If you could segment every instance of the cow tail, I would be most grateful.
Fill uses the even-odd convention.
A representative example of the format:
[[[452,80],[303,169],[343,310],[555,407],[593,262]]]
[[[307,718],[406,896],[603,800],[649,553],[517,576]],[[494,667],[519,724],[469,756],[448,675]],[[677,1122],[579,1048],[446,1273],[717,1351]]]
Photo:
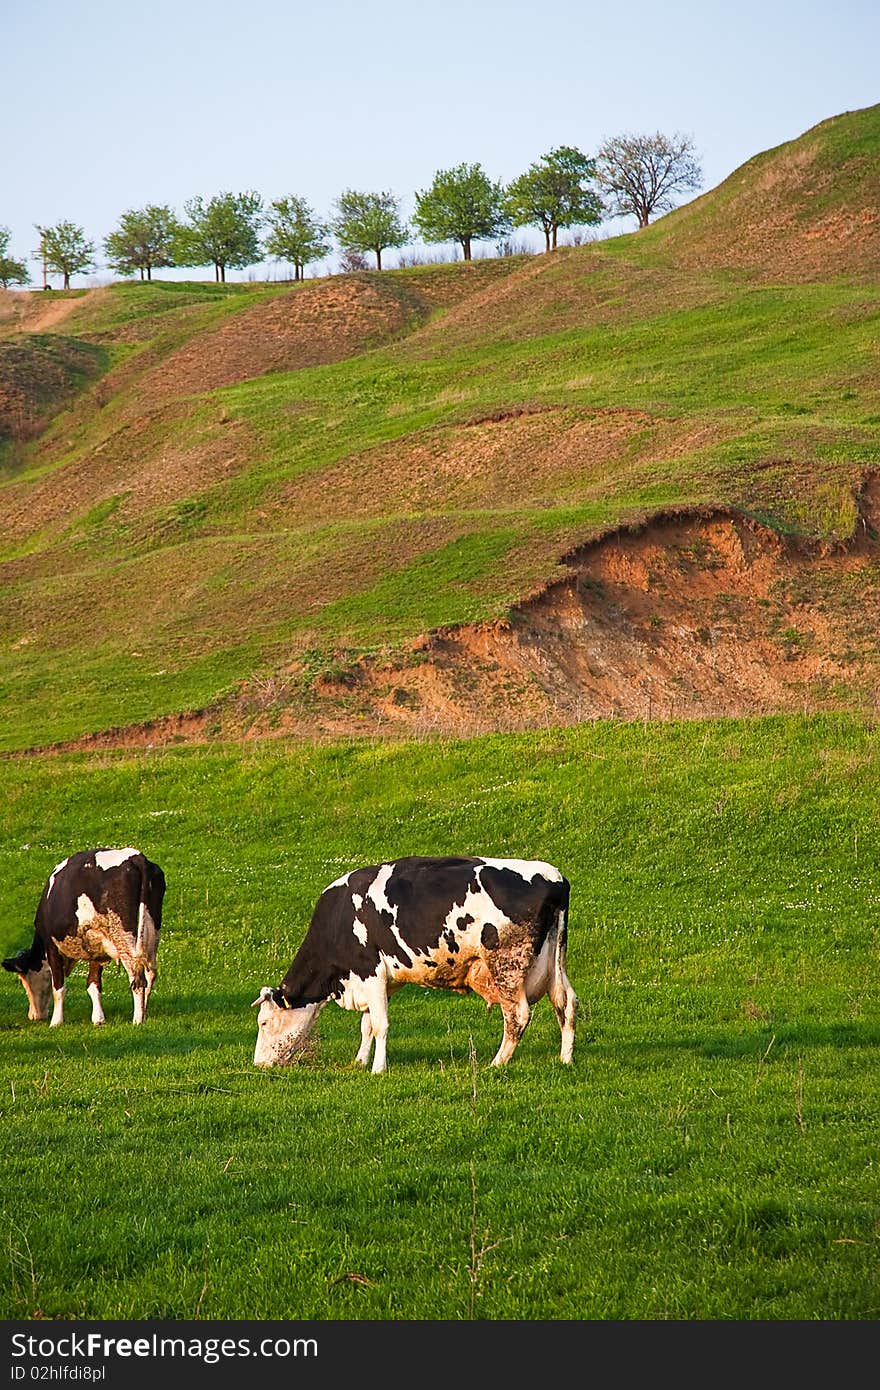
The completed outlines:
[[[144,953],[144,925],[147,908],[147,896],[148,880],[146,866],[141,866],[139,896],[138,920],[136,942],[136,949],[137,959],[142,960]]]
[[[570,886],[567,880],[563,880],[563,891],[561,904],[557,911],[555,925],[553,932],[554,940],[554,956],[553,971],[555,980],[560,980],[565,974],[567,947],[567,923],[570,893]]]

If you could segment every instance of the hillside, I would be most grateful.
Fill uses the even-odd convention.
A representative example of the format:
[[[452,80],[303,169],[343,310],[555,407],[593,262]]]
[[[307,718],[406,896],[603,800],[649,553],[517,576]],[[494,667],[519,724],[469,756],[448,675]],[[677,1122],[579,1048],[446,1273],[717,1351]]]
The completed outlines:
[[[788,282],[827,279],[836,274],[858,275],[874,281],[880,261],[880,105],[826,119],[797,139],[755,156],[713,191],[668,215],[643,238],[646,246],[661,252],[665,246],[672,262],[693,268],[712,267],[744,268],[765,278]]]
[[[0,687],[7,716],[0,745],[9,750],[84,740],[143,742],[227,734],[473,731],[609,717],[635,718],[874,706],[878,608],[877,493],[880,417],[876,347],[880,302],[877,232],[880,106],[836,117],[777,150],[756,156],[716,189],[640,233],[544,255],[331,277],[298,285],[120,284],[82,296],[49,333],[28,331],[27,314],[0,320],[0,370],[36,404],[0,459]],[[38,321],[38,294],[16,297]]]

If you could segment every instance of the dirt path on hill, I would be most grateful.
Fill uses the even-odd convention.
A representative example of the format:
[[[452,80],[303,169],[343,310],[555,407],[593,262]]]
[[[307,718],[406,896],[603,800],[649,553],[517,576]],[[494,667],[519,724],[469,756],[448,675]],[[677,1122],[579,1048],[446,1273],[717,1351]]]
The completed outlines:
[[[46,295],[46,304],[35,310],[29,310],[17,325],[18,329],[25,332],[43,332],[55,326],[69,315],[76,307],[84,304],[95,296],[103,292],[99,289],[93,289],[75,298],[56,298],[54,294]]]

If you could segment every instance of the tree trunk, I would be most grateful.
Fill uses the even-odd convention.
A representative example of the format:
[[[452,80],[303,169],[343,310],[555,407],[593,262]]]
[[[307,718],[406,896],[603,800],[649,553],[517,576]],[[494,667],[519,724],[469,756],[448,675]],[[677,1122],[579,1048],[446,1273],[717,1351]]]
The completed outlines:
[[[471,252],[471,236],[464,236],[462,240],[463,256],[465,261],[469,261],[472,259]]]
[[[377,270],[381,270],[382,267],[381,262],[381,249],[376,247],[377,263]]]
[[[63,274],[63,286],[64,290],[69,290],[69,274],[66,270]]]
[[[152,269],[151,265],[148,265],[147,270],[147,280],[151,282],[151,269]]]
[[[545,228],[545,252],[549,252],[551,248],[551,244],[550,231],[548,228]]]
[[[554,223],[552,230],[552,249],[557,249],[557,228]]]
[[[649,220],[648,213],[645,211],[638,211],[638,219],[639,229],[642,229],[648,226]]]
[[[145,277],[144,276],[144,270],[143,266],[139,267],[139,272],[140,280],[143,281]]]

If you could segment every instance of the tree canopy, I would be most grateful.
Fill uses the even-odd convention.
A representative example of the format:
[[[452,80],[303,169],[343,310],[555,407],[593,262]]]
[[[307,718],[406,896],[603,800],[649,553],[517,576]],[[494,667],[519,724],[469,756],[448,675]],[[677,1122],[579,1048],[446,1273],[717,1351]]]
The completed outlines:
[[[303,198],[292,195],[272,201],[267,217],[268,233],[265,243],[265,251],[271,256],[288,260],[294,266],[294,279],[302,280],[305,265],[325,257],[331,249],[329,239],[330,228],[319,220]]]
[[[40,238],[39,254],[44,260],[47,269],[63,276],[63,289],[70,289],[70,276],[96,269],[94,243],[87,240],[84,229],[68,221],[61,221],[50,227],[35,226]]]
[[[502,185],[491,180],[479,163],[471,164],[462,163],[449,169],[436,171],[431,187],[416,194],[416,208],[412,221],[425,241],[431,243],[454,241],[461,245],[464,260],[472,259],[472,241],[479,239],[495,240],[509,230],[510,222],[504,206],[504,191]]]
[[[0,287],[6,289],[13,285],[25,285],[29,283],[30,279],[26,264],[9,256],[8,251],[11,233],[8,228],[0,226]]]
[[[169,207],[162,205],[149,205],[145,208],[123,212],[116,231],[108,235],[103,244],[109,267],[123,275],[139,272],[140,278],[150,280],[153,268],[166,268],[174,265],[174,246],[179,228],[177,218]]]
[[[344,251],[373,252],[377,259],[377,269],[381,269],[381,254],[383,250],[404,245],[408,239],[408,227],[400,215],[399,200],[390,192],[361,192],[346,189],[336,201],[336,215],[332,224],[332,229]]]
[[[702,183],[702,171],[691,139],[679,133],[669,136],[658,131],[651,135],[624,134],[605,140],[596,156],[597,181],[601,189],[612,197],[612,210],[618,215],[636,215],[640,229],[646,227],[652,214],[670,210],[675,204],[675,193],[699,188]]]
[[[504,203],[514,226],[540,226],[544,233],[547,251],[556,248],[558,229],[572,226],[594,225],[601,221],[603,210],[601,199],[590,185],[596,174],[595,162],[575,147],[559,146],[543,156],[507,187]]]
[[[227,268],[243,268],[262,259],[259,232],[263,217],[262,199],[258,193],[251,191],[240,193],[223,192],[206,202],[198,196],[183,203],[189,223],[180,226],[174,240],[174,253],[177,264],[185,266],[213,265],[217,282],[225,282]]]

